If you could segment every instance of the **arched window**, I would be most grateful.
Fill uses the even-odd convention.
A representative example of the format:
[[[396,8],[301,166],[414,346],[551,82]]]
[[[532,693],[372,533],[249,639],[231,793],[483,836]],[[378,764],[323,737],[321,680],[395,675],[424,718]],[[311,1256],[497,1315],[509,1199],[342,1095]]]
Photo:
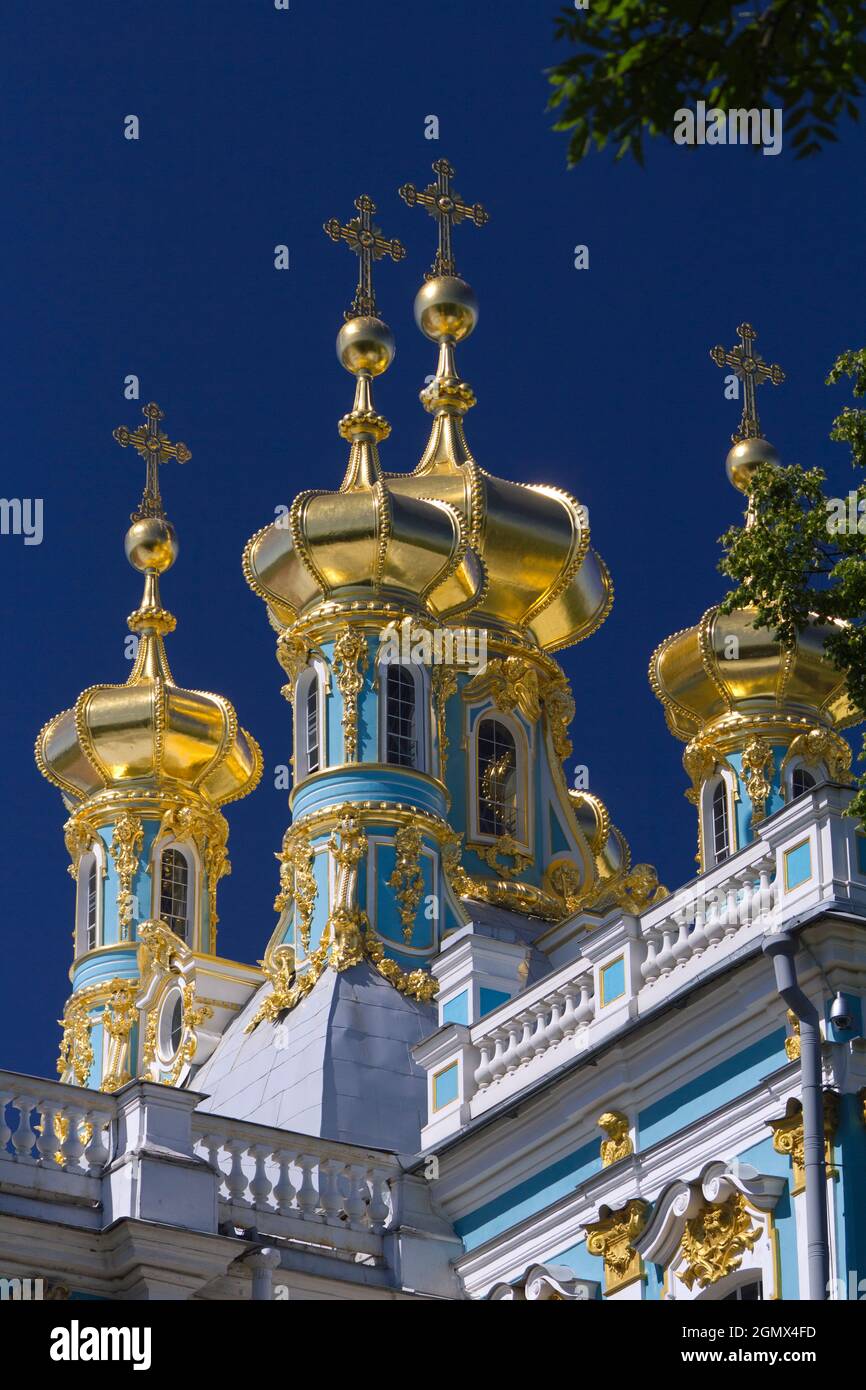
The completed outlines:
[[[320,763],[318,694],[317,683],[314,678],[307,687],[304,716],[304,735],[306,758],[306,772],[311,773],[319,770]]]
[[[478,829],[483,834],[497,836],[516,833],[518,809],[518,774],[517,751],[514,736],[504,723],[494,718],[486,717],[479,722],[477,740]]]
[[[326,763],[324,740],[322,698],[322,686],[316,665],[311,665],[301,676],[296,687],[295,702],[295,765],[298,779],[322,770]]]
[[[394,661],[385,667],[385,761],[390,764],[408,767],[417,767],[419,763],[418,715],[416,697],[416,684],[412,670]]]
[[[730,850],[730,843],[728,809],[727,788],[724,779],[720,779],[713,792],[711,807],[712,811],[712,845],[715,864],[719,864],[728,857]]]
[[[816,778],[809,770],[802,766],[796,766],[793,770],[791,784],[792,800],[813,789],[817,784]]]
[[[760,1278],[739,1286],[729,1293],[723,1296],[719,1301],[763,1301],[762,1282]]]
[[[85,938],[86,950],[90,951],[95,949],[98,944],[98,908],[99,870],[95,855],[91,855],[88,863],[84,888],[85,894]]]
[[[184,941],[188,941],[189,921],[189,864],[186,856],[180,849],[168,848],[163,851],[161,862],[160,887],[160,919]]]

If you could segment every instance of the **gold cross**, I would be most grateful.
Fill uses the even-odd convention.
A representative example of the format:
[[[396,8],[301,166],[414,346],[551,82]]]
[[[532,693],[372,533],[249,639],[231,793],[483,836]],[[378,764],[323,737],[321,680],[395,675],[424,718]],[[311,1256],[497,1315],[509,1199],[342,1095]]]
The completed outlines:
[[[186,445],[180,442],[172,444],[165,433],[159,430],[159,423],[165,416],[156,403],[150,403],[143,408],[146,424],[131,432],[123,425],[113,431],[113,438],[123,447],[131,444],[146,461],[146,478],[144,491],[138,511],[132,514],[131,520],[136,521],[149,517],[164,517],[158,474],[159,465],[173,458],[182,464],[190,460],[192,456]]]
[[[757,335],[750,324],[744,322],[736,329],[741,342],[728,352],[720,345],[713,348],[709,354],[718,367],[732,367],[738,378],[744,382],[744,402],[742,418],[739,428],[732,436],[732,441],[736,444],[746,439],[762,437],[757,413],[756,386],[769,380],[775,386],[785,381],[785,372],[777,365],[767,365],[751,346]]]
[[[362,195],[354,201],[360,215],[351,219],[345,227],[334,217],[324,224],[324,231],[336,242],[343,240],[359,257],[359,282],[351,308],[345,314],[346,321],[356,317],[376,317],[376,304],[372,281],[372,262],[388,255],[397,263],[407,255],[405,248],[398,239],[387,240],[382,237],[379,229],[372,224],[372,217],[377,207],[367,195]]]
[[[452,181],[455,171],[445,159],[439,159],[432,167],[437,176],[436,184],[432,183],[421,193],[413,184],[407,184],[400,188],[399,194],[410,207],[417,205],[425,206],[432,216],[437,219],[439,231],[439,244],[432,270],[426,278],[457,275],[453,252],[452,227],[467,218],[477,227],[482,227],[490,220],[488,213],[481,204],[467,205],[453,189]]]

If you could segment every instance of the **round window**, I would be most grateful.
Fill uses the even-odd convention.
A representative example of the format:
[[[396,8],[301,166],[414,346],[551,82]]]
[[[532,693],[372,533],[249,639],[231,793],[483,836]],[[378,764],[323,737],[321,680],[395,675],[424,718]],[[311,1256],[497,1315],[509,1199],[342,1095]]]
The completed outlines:
[[[179,989],[172,989],[166,998],[161,1011],[159,1030],[159,1052],[163,1061],[167,1061],[176,1055],[182,1042],[184,1028],[182,995]]]

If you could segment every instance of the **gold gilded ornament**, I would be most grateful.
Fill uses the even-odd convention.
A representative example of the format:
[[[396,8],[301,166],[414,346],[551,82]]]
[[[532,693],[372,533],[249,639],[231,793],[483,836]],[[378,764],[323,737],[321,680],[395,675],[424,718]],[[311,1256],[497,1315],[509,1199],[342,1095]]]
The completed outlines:
[[[490,221],[489,214],[480,203],[467,205],[454,190],[452,183],[455,171],[446,159],[438,159],[432,167],[437,176],[435,183],[420,191],[411,183],[404,184],[399,190],[400,197],[411,207],[418,206],[424,207],[437,220],[439,237],[438,247],[431,273],[426,278],[455,277],[457,273],[453,250],[452,227],[467,219],[480,228]]]
[[[831,781],[844,782],[850,773],[852,758],[852,752],[850,746],[846,741],[829,729],[816,727],[800,734],[793,740],[785,755],[781,767],[782,776],[791,760],[801,757],[805,763],[812,765],[824,763]]]
[[[130,1081],[129,1056],[130,1034],[138,1012],[135,1002],[139,984],[133,980],[118,980],[112,981],[112,991],[107,1000],[102,1015],[103,1030],[108,1042],[105,1071],[100,1086],[100,1091],[113,1092]]]
[[[92,1022],[89,1011],[90,999],[81,992],[72,996],[66,1005],[63,1019],[58,1022],[63,1029],[57,1066],[58,1075],[70,1078],[75,1085],[82,1087],[87,1085],[93,1062],[93,1051],[91,1042]]]
[[[473,846],[481,858],[500,876],[507,879],[516,877],[530,867],[533,861],[532,855],[524,852],[512,835],[507,833],[499,836],[493,844],[485,846]],[[504,858],[511,858],[514,862],[509,866],[499,861]]]
[[[765,739],[754,736],[747,741],[742,754],[742,765],[743,775],[752,805],[752,824],[757,825],[766,818],[766,806],[771,790],[771,783],[768,776],[772,769],[773,761],[773,751],[771,746]]]
[[[173,458],[182,465],[193,457],[184,443],[171,443],[164,432],[159,430],[159,423],[165,416],[156,403],[150,403],[141,409],[147,423],[132,431],[122,425],[113,431],[113,437],[123,447],[130,445],[146,460],[146,479],[144,491],[138,511],[132,514],[133,522],[155,517],[162,518],[164,514],[159,482],[159,466]]]
[[[447,702],[457,691],[457,672],[453,666],[444,664],[434,666],[431,675],[431,682],[436,711],[439,752],[440,775],[445,780],[449,742],[447,735]]]
[[[801,1051],[800,1020],[793,1010],[788,1009],[786,1017],[791,1031],[785,1040],[785,1052],[790,1061],[800,1060]]]
[[[650,1208],[647,1203],[639,1199],[632,1199],[619,1209],[609,1212],[598,1221],[586,1226],[588,1253],[602,1257],[604,1262],[604,1277],[605,1293],[610,1294],[642,1277],[643,1267],[640,1255],[633,1247],[633,1243],[645,1228]]]
[[[397,239],[385,240],[371,221],[377,207],[367,195],[361,195],[354,202],[359,215],[343,225],[334,217],[324,224],[325,233],[335,242],[343,241],[359,258],[359,282],[351,308],[346,312],[345,319],[360,318],[376,318],[377,310],[372,278],[372,262],[388,256],[397,263],[406,256],[406,249]]]
[[[785,381],[785,372],[776,364],[768,366],[752,347],[757,335],[751,324],[743,323],[736,330],[741,342],[727,351],[720,345],[711,349],[710,356],[719,368],[730,367],[744,384],[744,403],[740,426],[731,438],[735,444],[749,439],[762,437],[757,411],[756,386],[770,381],[775,387]]]
[[[698,1214],[686,1221],[680,1249],[687,1265],[681,1279],[689,1290],[697,1282],[701,1288],[705,1288],[739,1269],[745,1253],[753,1249],[761,1234],[760,1229],[753,1226],[742,1193],[734,1193],[724,1202],[706,1204]]]
[[[116,821],[110,846],[110,852],[118,874],[119,886],[117,897],[118,917],[121,929],[121,937],[128,940],[131,934],[134,900],[132,892],[132,883],[139,866],[139,858],[143,845],[143,825],[140,817],[132,812],[123,812]]]
[[[805,1189],[805,1164],[804,1131],[801,1100],[791,1097],[787,1103],[785,1116],[767,1122],[773,1133],[773,1146],[776,1152],[787,1155],[791,1158],[793,1173],[792,1191],[794,1196]],[[826,1089],[823,1093],[824,1132],[825,1144],[825,1161],[829,1175],[833,1170],[833,1145],[838,1127],[840,1102],[838,1092]],[[799,1044],[799,1035],[796,1040]]]
[[[277,856],[280,862],[280,890],[274,904],[275,911],[281,912],[287,909],[294,903],[296,910],[296,925],[305,954],[309,949],[311,929],[318,887],[314,872],[314,853],[308,832],[302,828],[290,827],[284,836],[282,852]]]
[[[633,1153],[633,1146],[629,1133],[629,1123],[627,1117],[620,1112],[614,1111],[606,1111],[599,1118],[597,1123],[607,1137],[601,1141],[600,1152],[602,1167],[607,1167]]]
[[[418,908],[424,893],[424,877],[420,864],[423,841],[421,832],[416,825],[408,824],[397,829],[395,836],[396,865],[387,883],[394,891],[399,904],[404,940],[407,944],[412,940]]]
[[[357,756],[358,718],[357,701],[363,687],[368,658],[367,642],[357,629],[346,626],[341,630],[334,647],[333,657],[337,686],[343,699],[342,725],[344,734],[345,762],[355,761]]]
[[[89,851],[96,838],[95,830],[79,815],[73,814],[66,822],[64,826],[64,841],[72,862],[68,867],[69,874],[77,881],[80,860],[83,854]]]

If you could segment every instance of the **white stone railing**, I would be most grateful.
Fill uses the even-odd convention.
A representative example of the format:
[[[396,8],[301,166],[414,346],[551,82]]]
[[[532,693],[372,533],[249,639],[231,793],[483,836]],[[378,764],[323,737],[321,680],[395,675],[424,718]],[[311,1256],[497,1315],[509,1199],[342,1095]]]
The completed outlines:
[[[636,952],[637,981],[624,997],[636,998],[635,1008],[650,1007],[657,992],[671,990],[738,948],[739,943],[771,926],[779,900],[778,887],[773,880],[775,856],[765,843],[757,842],[644,914],[627,944]],[[478,1057],[469,1094],[483,1109],[503,1095],[535,1080],[575,1052],[590,1047],[602,1018],[595,988],[596,968],[604,959],[621,953],[622,948],[612,935],[601,957],[588,959],[594,943],[588,940],[582,957],[498,1009],[471,1029],[471,1041]]]
[[[59,1168],[68,1174],[98,1176],[110,1159],[112,1150],[111,1126],[116,1114],[116,1102],[112,1096],[52,1081],[0,1070],[0,1160],[35,1167],[46,1167],[52,1172]]]
[[[473,1032],[473,1039],[480,1054],[480,1062],[474,1074],[477,1088],[483,1090],[564,1042],[570,1041],[580,1029],[585,1029],[594,1016],[592,970],[586,970],[551,991],[549,982],[545,981],[542,993],[537,989],[520,998],[517,1006],[504,1017],[502,1021]]]
[[[641,922],[647,954],[639,970],[645,982],[651,985],[740,933],[742,929],[757,926],[763,930],[771,924],[778,901],[778,885],[773,879],[775,855],[759,845],[752,848],[764,852],[750,857],[750,863],[722,866],[662,904]]]
[[[301,1238],[310,1240],[309,1223],[318,1228],[320,1244],[360,1249],[359,1240],[365,1235],[376,1238],[368,1247],[375,1254],[379,1246],[378,1238],[391,1222],[396,1207],[392,1186],[402,1171],[396,1157],[343,1144],[238,1121],[197,1110],[192,1120],[195,1148],[221,1176],[219,1193],[220,1221],[243,1229],[253,1228],[289,1238],[307,1228]],[[351,1239],[336,1238],[338,1232],[353,1232]]]

